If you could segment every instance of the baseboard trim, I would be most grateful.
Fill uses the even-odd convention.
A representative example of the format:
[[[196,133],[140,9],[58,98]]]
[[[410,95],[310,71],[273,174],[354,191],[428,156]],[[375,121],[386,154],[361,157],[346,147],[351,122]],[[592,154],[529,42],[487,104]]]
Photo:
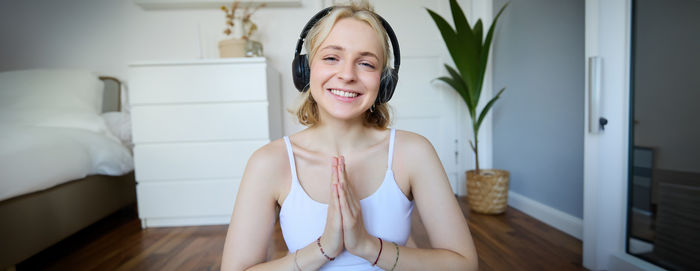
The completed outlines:
[[[159,227],[173,227],[194,226],[217,225],[224,225],[230,223],[230,216],[204,216],[202,217],[187,217],[165,218],[141,218],[141,222],[142,228]]]
[[[620,252],[610,255],[609,270],[615,270],[638,271],[663,271],[667,270],[648,262],[643,260],[626,253]]]
[[[561,211],[546,205],[527,197],[512,191],[509,191],[508,196],[508,205],[521,211],[539,220],[580,240],[582,240],[582,234],[583,220]]]

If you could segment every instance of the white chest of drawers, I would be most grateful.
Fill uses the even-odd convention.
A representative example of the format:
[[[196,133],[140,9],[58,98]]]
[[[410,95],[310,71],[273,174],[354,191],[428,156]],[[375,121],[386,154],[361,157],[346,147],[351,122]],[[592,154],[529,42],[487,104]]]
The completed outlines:
[[[263,145],[282,136],[282,111],[280,99],[278,74],[271,69],[264,58],[239,58],[207,60],[137,63],[129,65],[128,75],[133,128],[134,152],[138,210],[143,227],[228,224],[233,208],[238,187],[247,160],[254,151]]]

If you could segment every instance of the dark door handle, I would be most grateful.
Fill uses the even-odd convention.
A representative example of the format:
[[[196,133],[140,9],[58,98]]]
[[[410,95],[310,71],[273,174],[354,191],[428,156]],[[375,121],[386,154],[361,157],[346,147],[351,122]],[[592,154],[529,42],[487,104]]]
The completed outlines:
[[[607,118],[601,117],[599,118],[599,122],[601,130],[604,130],[605,125],[609,124],[608,123],[608,120],[606,119]]]

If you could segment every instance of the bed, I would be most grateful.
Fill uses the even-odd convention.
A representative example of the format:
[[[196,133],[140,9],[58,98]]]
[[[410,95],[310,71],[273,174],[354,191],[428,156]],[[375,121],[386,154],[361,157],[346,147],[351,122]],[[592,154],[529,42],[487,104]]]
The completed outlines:
[[[73,70],[24,70],[0,72],[0,268],[5,269],[14,265],[112,213],[135,202],[135,185],[133,171],[133,158],[130,148],[130,126],[128,113],[121,110],[122,91],[120,81],[111,77],[100,77],[91,71]]]

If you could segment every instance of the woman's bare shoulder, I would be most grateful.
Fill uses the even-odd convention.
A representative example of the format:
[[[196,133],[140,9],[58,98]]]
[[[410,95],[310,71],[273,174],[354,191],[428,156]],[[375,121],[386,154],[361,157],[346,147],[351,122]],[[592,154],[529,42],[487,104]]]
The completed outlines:
[[[421,135],[414,132],[396,129],[396,143],[395,148],[399,149],[408,153],[419,152],[415,154],[424,154],[427,152],[435,152],[432,143],[428,139]]]
[[[401,130],[396,130],[395,149],[396,154],[395,157],[399,156],[401,161],[405,167],[407,169],[411,172],[419,171],[427,165],[437,163],[441,163],[432,144],[427,138],[419,134],[413,132]]]
[[[274,182],[281,180],[285,175],[289,175],[289,162],[286,147],[284,140],[280,138],[265,145],[256,150],[251,156],[246,166],[246,173],[247,177],[253,177],[256,179]]]

